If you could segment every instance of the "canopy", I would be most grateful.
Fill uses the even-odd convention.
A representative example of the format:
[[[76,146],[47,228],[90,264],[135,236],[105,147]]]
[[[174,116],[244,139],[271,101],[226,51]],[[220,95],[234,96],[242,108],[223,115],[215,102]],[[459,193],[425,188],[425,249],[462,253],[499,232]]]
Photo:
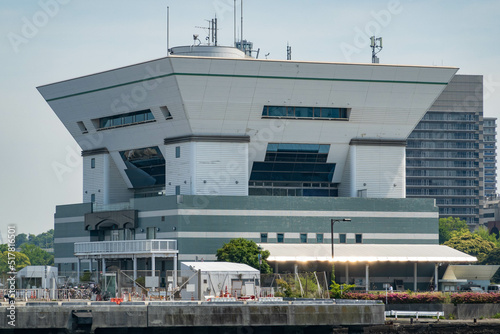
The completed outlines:
[[[446,270],[443,276],[443,280],[484,280],[489,281],[500,267],[500,265],[450,265]]]
[[[264,249],[269,251],[270,255],[267,261],[290,262],[302,262],[319,261],[342,262],[477,262],[476,257],[471,256],[447,246],[439,245],[417,244],[338,244],[334,245],[334,261],[332,257],[331,244],[317,244],[263,243],[259,245]]]

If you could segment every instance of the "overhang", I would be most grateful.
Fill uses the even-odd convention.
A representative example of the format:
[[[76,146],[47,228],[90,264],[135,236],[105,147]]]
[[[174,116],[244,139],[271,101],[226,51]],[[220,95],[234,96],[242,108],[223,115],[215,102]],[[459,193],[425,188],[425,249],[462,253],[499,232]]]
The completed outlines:
[[[259,244],[263,249],[269,251],[270,255],[267,261],[288,262],[311,262],[318,261],[341,262],[470,262],[477,262],[476,258],[447,246],[439,245],[413,244],[338,244],[334,246],[334,259],[332,261],[331,244]]]
[[[453,281],[482,280],[489,281],[500,267],[500,265],[451,265],[447,267],[447,268],[443,276],[443,280]]]

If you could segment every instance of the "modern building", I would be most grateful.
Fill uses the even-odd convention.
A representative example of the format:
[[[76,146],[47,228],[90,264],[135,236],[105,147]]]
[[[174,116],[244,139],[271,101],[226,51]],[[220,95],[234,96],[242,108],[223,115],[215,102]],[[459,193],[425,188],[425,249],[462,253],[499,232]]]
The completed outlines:
[[[484,135],[483,139],[484,145],[484,151],[483,155],[484,159],[484,193],[486,200],[491,199],[495,199],[497,196],[497,185],[496,180],[497,174],[496,169],[497,171],[496,151],[497,147],[496,142],[496,118],[486,117],[484,118],[483,131]]]
[[[114,266],[124,269],[146,268],[163,276],[166,269],[177,270],[178,261],[214,260],[217,249],[232,238],[243,237],[259,242],[263,248],[269,248],[277,270],[292,268],[301,261],[305,267],[329,266],[334,259],[329,245],[337,244],[335,249],[342,258],[345,281],[362,280],[366,289],[387,283],[387,269],[414,289],[428,287],[430,279],[437,280],[438,263],[472,262],[476,259],[438,244],[438,210],[433,199],[407,198],[405,146],[408,135],[453,78],[458,68],[439,67],[267,60],[252,59],[236,48],[207,46],[174,47],[168,57],[39,87],[39,91],[83,150],[83,204],[57,206],[55,217],[55,262],[61,270],[97,268],[104,272]],[[286,258],[281,255],[291,247],[308,255]],[[358,247],[356,252],[348,252],[349,247]]]
[[[483,147],[483,77],[479,75],[456,75],[428,110],[408,138],[406,150],[406,180],[407,186],[406,193],[408,198],[435,198],[441,218],[452,216],[466,221],[470,228],[478,227],[485,189],[484,175],[485,171],[483,154],[487,154]],[[488,149],[489,160],[494,159],[494,150]]]

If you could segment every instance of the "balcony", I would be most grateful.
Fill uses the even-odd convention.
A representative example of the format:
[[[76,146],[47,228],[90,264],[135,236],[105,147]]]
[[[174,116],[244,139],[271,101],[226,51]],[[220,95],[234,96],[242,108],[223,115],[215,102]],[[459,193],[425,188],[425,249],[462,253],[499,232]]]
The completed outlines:
[[[159,240],[152,239],[148,240],[134,240],[112,241],[90,242],[74,243],[74,252],[75,256],[83,258],[131,258],[132,256],[139,257],[150,257],[153,255],[160,257],[170,257],[178,253],[177,246],[177,240]]]

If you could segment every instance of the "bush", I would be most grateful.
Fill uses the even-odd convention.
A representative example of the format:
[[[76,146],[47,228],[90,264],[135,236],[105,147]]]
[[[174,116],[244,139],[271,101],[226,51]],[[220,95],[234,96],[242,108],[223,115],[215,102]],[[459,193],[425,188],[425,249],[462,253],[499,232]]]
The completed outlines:
[[[451,303],[455,304],[486,303],[500,303],[500,293],[483,293],[465,292],[463,293],[455,293],[451,295]]]
[[[391,293],[387,293],[387,304],[403,304],[426,303],[444,303],[446,299],[444,294],[437,292],[414,293],[404,292],[395,292]],[[372,300],[377,300],[385,302],[386,298],[386,293],[358,293],[350,292],[343,295],[344,300],[345,299]]]

